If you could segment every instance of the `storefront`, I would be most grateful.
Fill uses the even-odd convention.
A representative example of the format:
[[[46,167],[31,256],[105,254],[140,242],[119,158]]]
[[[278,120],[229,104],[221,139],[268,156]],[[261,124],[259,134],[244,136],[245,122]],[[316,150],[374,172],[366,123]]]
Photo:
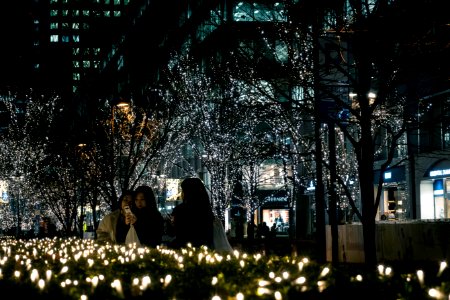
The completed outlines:
[[[259,212],[260,218],[259,217],[260,222],[258,223],[266,222],[267,226],[277,233],[277,235],[288,235],[289,231],[290,222],[290,218],[287,192],[283,190],[264,190],[259,192],[259,196],[263,204]]]
[[[430,168],[424,175],[420,183],[420,219],[445,219],[450,218],[450,162],[446,160],[443,160]]]
[[[404,219],[405,211],[409,208],[407,208],[405,172],[405,166],[398,166],[386,170],[383,174],[383,181],[382,192],[377,219],[382,220],[389,220]],[[378,185],[379,171],[375,171],[374,184],[376,189]]]

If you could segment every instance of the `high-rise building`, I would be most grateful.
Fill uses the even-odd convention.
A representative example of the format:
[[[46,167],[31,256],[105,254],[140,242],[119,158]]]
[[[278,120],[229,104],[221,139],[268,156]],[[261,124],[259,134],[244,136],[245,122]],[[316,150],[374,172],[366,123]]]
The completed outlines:
[[[127,22],[126,12],[133,9],[133,3],[129,0],[30,0],[26,1],[12,1],[2,2],[0,11],[2,36],[2,46],[0,52],[2,58],[0,65],[3,71],[0,80],[3,85],[9,85],[14,84],[45,91],[51,91],[69,99],[78,92],[81,82],[89,79],[99,72],[104,54],[110,52],[111,47],[124,29]]]

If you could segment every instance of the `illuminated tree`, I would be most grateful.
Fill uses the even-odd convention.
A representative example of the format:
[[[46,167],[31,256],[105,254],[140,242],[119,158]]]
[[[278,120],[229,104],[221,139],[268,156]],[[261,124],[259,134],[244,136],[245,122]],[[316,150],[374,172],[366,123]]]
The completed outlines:
[[[412,79],[420,81],[422,75],[446,78],[439,66],[426,67],[421,62],[430,58],[432,53],[444,59],[444,46],[439,36],[445,22],[440,13],[441,6],[427,3],[413,4],[406,1],[347,1],[335,2],[293,1],[280,9],[281,19],[269,14],[265,16],[269,22],[256,22],[249,34],[230,46],[234,49],[229,51],[230,66],[236,66],[232,73],[265,96],[265,103],[278,103],[285,120],[294,120],[295,126],[286,127],[298,149],[306,150],[310,148],[314,156],[316,175],[316,214],[322,213],[325,206],[318,207],[327,192],[328,210],[333,240],[333,261],[337,260],[337,209],[338,205],[350,206],[363,225],[366,262],[372,265],[376,262],[375,235],[375,219],[378,209],[382,188],[384,171],[407,160],[406,141],[407,133],[414,129],[411,124],[418,124],[412,104],[418,101],[421,91],[411,88],[409,83]],[[324,247],[324,218],[317,218],[318,245]],[[309,148],[309,143],[304,145],[305,139],[294,139],[297,134],[313,136],[316,140],[314,147]],[[302,163],[305,151],[298,151],[296,163]],[[374,170],[379,170],[380,178],[374,178]],[[373,192],[374,181],[378,186],[377,193]]]
[[[46,158],[50,150],[49,133],[49,127],[54,122],[54,118],[59,110],[56,105],[55,98],[38,95],[31,90],[26,93],[11,91],[6,95],[1,96],[1,101],[6,111],[7,123],[0,142],[2,178],[7,184],[9,195],[9,212],[2,215],[3,220],[13,220],[6,227],[15,227],[17,236],[22,235],[21,230],[30,230],[32,225],[37,222],[39,214],[48,214],[47,208],[41,204],[41,194],[47,187],[45,182],[37,181],[37,173],[41,171],[41,164]],[[57,200],[64,204],[64,199]]]
[[[180,144],[178,139],[183,136],[179,130],[180,126],[179,108],[176,104],[177,100],[158,89],[149,89],[145,96],[147,101],[136,106],[129,98],[127,105],[122,107],[113,101],[107,101],[100,103],[95,114],[95,118],[89,126],[86,133],[83,137],[85,141],[83,147],[79,149],[82,170],[83,192],[86,201],[94,217],[94,228],[102,215],[111,210],[118,208],[118,198],[123,190],[133,189],[142,184],[149,185],[157,191],[163,189],[157,184],[163,184],[157,181],[157,174],[168,174],[170,170]]]
[[[209,176],[209,187],[211,191],[212,202],[216,213],[223,219],[225,211],[229,206],[234,183],[244,180],[244,167],[253,164],[258,164],[267,159],[274,159],[273,152],[274,141],[270,126],[263,121],[269,118],[271,111],[258,109],[256,104],[259,100],[245,90],[246,86],[229,76],[228,73],[217,67],[203,68],[187,56],[178,55],[173,59],[166,75],[171,85],[171,91],[176,97],[181,99],[180,106],[183,115],[187,117],[183,126],[189,142],[186,146],[190,156],[183,155],[189,163],[184,167],[188,174],[198,175],[205,168]],[[202,161],[200,166],[195,166],[195,161]],[[253,209],[258,206],[247,204]],[[245,199],[255,199],[254,195]]]
[[[246,116],[235,105],[244,98],[249,106],[260,115],[264,112],[271,112],[266,121],[274,142],[289,139],[289,143],[279,143],[274,151],[292,170],[292,182],[295,194],[301,193],[305,181],[315,181],[316,226],[319,250],[325,255],[325,208],[328,213],[332,236],[333,261],[337,261],[337,229],[339,209],[345,210],[349,207],[363,225],[364,247],[367,263],[372,266],[376,261],[375,236],[375,220],[379,205],[385,171],[399,164],[404,164],[411,154],[406,151],[411,133],[419,124],[415,107],[424,93],[410,82],[425,86],[424,76],[436,79],[436,87],[428,86],[432,91],[442,86],[449,74],[439,66],[439,60],[446,58],[446,39],[442,38],[446,22],[439,3],[398,1],[341,1],[335,2],[319,1],[290,1],[276,4],[240,3],[233,7],[233,15],[222,15],[228,13],[217,8],[209,21],[201,25],[206,36],[221,24],[220,20],[234,19],[227,29],[234,30],[225,43],[218,43],[221,48],[204,50],[202,65],[192,73],[205,71],[207,86],[221,85],[222,89],[212,88],[195,93],[197,88],[205,86],[194,81],[189,95],[197,95],[191,101],[201,99],[210,105],[195,105],[195,109],[219,107],[218,103],[225,103],[246,120]],[[211,126],[214,122],[208,121],[205,130],[211,144],[221,144],[211,141],[215,134],[224,137],[220,127]],[[222,155],[224,146],[213,150],[214,155]],[[227,115],[226,111],[218,109],[212,116]],[[232,155],[225,155],[221,159],[231,160]],[[225,149],[230,154],[233,146]],[[228,138],[234,143],[238,139]],[[375,178],[374,170],[380,175]],[[425,61],[432,61],[428,67]],[[378,187],[375,192],[374,181]]]

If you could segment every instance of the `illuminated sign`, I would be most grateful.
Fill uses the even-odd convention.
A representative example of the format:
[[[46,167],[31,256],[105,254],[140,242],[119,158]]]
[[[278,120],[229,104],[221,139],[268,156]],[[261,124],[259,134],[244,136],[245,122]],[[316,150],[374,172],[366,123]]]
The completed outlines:
[[[450,169],[443,169],[441,170],[436,170],[430,171],[430,175],[428,176],[432,177],[441,176],[450,175]]]

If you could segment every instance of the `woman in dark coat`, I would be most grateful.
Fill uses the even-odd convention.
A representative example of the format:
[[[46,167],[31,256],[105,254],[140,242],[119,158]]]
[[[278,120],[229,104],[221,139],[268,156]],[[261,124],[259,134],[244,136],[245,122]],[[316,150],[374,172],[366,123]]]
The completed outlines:
[[[138,186],[134,192],[135,212],[137,222],[134,224],[140,243],[146,246],[155,247],[161,244],[164,227],[164,221],[162,216],[157,207],[156,199],[152,188],[148,186]]]
[[[185,178],[181,184],[181,195],[183,202],[174,208],[172,213],[174,225],[175,239],[172,246],[176,248],[184,247],[190,242],[195,248],[204,245],[211,249],[213,248],[213,225],[214,217],[208,193],[202,181],[198,178]]]

